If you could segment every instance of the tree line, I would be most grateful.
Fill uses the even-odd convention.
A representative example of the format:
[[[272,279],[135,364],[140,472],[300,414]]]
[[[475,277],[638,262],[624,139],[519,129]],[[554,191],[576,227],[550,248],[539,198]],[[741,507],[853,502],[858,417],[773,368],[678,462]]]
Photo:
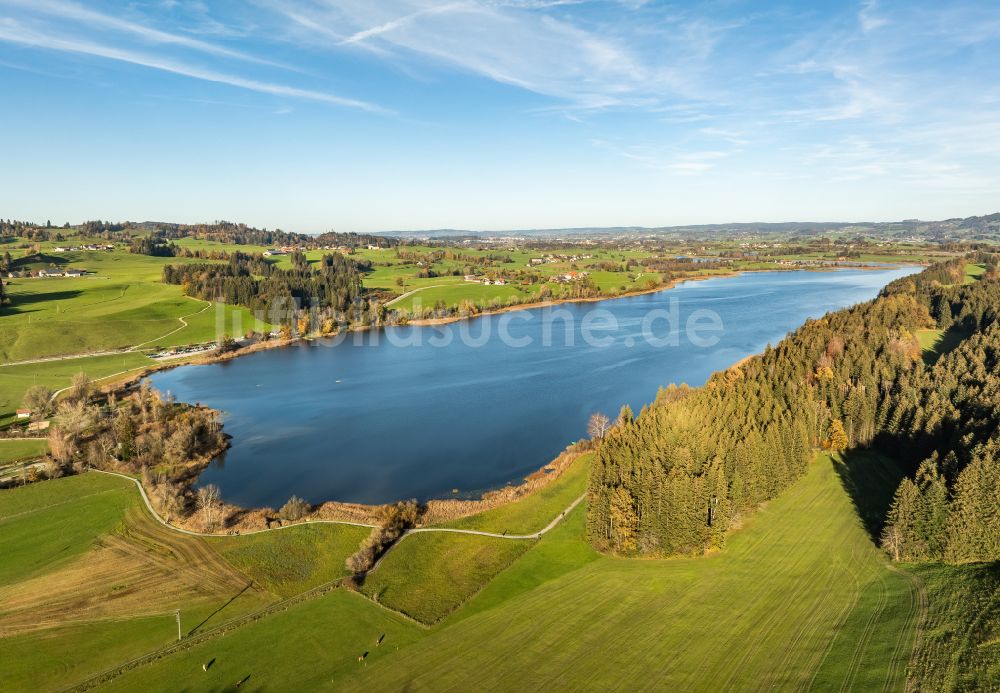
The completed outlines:
[[[356,309],[362,295],[362,270],[368,266],[364,261],[355,261],[337,253],[326,254],[315,264],[309,264],[302,253],[292,256],[293,266],[289,269],[279,268],[259,255],[233,252],[226,263],[196,263],[180,265],[166,265],[163,270],[163,282],[182,286],[186,294],[206,300],[217,300],[246,307],[261,316],[284,318],[270,322],[286,322],[292,319],[296,309],[324,309],[347,316]]]
[[[338,246],[355,247],[371,245],[387,248],[398,245],[398,240],[391,237],[378,236],[370,234],[327,232],[315,236],[276,229],[272,230],[258,228],[239,223],[224,221],[215,221],[214,223],[188,224],[157,223],[157,228],[167,240],[172,240],[189,237],[211,240],[230,245],[287,246],[297,245],[309,248],[328,246]]]
[[[1000,444],[1000,325],[996,324],[1000,293],[996,255],[980,254],[937,265],[888,285],[875,300],[810,321],[764,353],[711,377],[703,388],[670,386],[635,418],[626,410],[604,437],[594,460],[589,489],[588,537],[601,550],[662,555],[698,553],[723,544],[728,529],[801,477],[817,447],[835,451],[871,446],[899,459],[915,477],[903,480],[885,524],[882,543],[899,560],[984,560],[1000,558],[1000,515],[996,511],[1000,476],[997,449]],[[926,358],[917,337],[919,329],[944,329],[963,338],[958,347],[934,361]],[[966,262],[981,262],[988,270],[979,281],[964,284]]]

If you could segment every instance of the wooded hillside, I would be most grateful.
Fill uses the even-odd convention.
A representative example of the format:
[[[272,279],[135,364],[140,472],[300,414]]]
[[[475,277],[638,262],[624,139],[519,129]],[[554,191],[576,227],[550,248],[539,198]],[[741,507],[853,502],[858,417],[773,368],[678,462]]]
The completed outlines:
[[[699,552],[724,543],[726,532],[763,502],[775,497],[802,474],[817,447],[838,451],[873,446],[898,459],[917,476],[903,481],[883,530],[883,543],[896,559],[967,561],[1000,558],[1000,515],[996,511],[1000,477],[997,449],[1000,444],[1000,325],[996,324],[1000,293],[996,255],[981,254],[937,265],[888,285],[877,299],[809,322],[766,353],[713,376],[703,388],[668,387],[633,421],[627,411],[601,444],[591,475],[588,533],[593,544],[603,550],[661,555]],[[917,333],[927,329],[945,330],[959,346],[937,359],[922,350]],[[966,263],[981,263],[987,269],[977,281],[964,284]]]

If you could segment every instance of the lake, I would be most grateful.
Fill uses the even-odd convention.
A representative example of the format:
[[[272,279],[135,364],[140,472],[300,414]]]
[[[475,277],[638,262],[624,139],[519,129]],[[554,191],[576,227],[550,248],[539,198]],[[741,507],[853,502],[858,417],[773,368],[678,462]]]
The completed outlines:
[[[182,367],[150,375],[151,384],[183,401],[198,402],[224,411],[225,429],[233,438],[231,450],[202,474],[199,484],[217,483],[225,500],[244,506],[281,506],[293,493],[316,503],[326,500],[379,503],[401,499],[464,496],[518,481],[553,458],[570,443],[585,436],[588,417],[599,410],[613,419],[626,402],[637,412],[656,397],[657,389],[672,382],[700,385],[713,373],[778,341],[808,318],[873,298],[885,284],[920,268],[903,267],[876,271],[861,270],[765,272],[683,283],[670,290],[637,296],[511,312],[438,326],[404,327],[354,333],[343,338],[263,351],[214,365]]]

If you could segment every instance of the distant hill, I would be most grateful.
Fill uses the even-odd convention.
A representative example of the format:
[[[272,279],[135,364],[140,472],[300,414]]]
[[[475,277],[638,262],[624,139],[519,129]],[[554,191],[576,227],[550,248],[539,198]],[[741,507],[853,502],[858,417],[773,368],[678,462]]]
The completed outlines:
[[[583,227],[544,229],[518,229],[495,231],[484,231],[461,229],[400,230],[377,232],[375,234],[411,240],[416,239],[491,239],[508,238],[535,239],[564,238],[641,237],[714,240],[730,238],[781,238],[850,235],[897,240],[932,241],[971,241],[1000,242],[1000,212],[988,215],[932,221],[913,219],[891,222],[750,222],[652,227],[623,226],[619,227]]]

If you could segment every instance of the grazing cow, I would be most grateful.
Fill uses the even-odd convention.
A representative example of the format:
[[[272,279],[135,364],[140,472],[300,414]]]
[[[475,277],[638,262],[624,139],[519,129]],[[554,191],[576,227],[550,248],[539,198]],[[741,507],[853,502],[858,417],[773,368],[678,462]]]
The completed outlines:
[[[376,647],[379,647],[385,638],[385,634],[381,634],[377,640],[376,643]]]

